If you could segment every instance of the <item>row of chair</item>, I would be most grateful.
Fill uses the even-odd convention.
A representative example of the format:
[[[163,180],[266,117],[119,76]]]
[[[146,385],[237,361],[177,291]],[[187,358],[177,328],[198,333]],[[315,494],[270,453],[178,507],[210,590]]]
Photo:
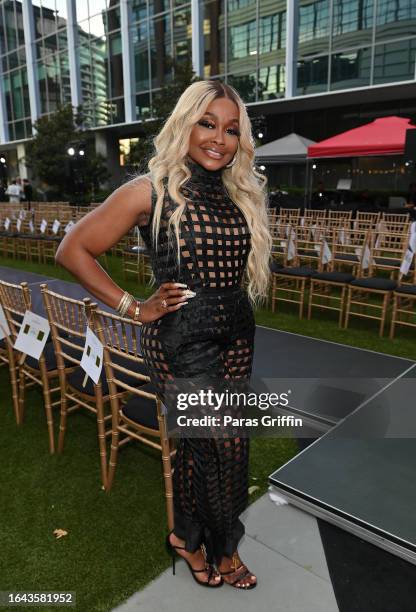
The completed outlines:
[[[305,303],[309,319],[315,310],[329,310],[338,312],[338,325],[347,329],[351,316],[379,320],[379,334],[383,335],[389,307],[393,305],[389,337],[394,338],[395,329],[399,325],[416,327],[416,271],[414,257],[416,249],[415,227],[395,232],[391,230],[336,228],[287,224],[281,225],[273,240],[273,258],[270,263],[272,278],[270,299],[272,310],[276,310],[277,302],[289,302],[298,305],[299,318],[303,316]]]
[[[384,211],[370,212],[356,211],[353,219],[353,211],[341,211],[314,209],[306,209],[302,212],[300,208],[295,209],[289,208],[280,208],[279,212],[274,209],[269,209],[268,213],[271,224],[277,223],[310,224],[326,225],[330,227],[336,226],[341,224],[346,225],[354,225],[356,229],[360,226],[365,225],[375,227],[379,222],[388,223],[405,223],[410,221],[410,216],[409,212],[397,213],[389,213]]]
[[[141,324],[100,309],[87,298],[81,301],[51,291],[46,284],[41,285],[43,304],[50,325],[51,339],[47,343],[39,360],[16,351],[14,345],[26,311],[31,309],[31,292],[26,282],[18,285],[0,281],[0,302],[6,317],[10,332],[0,343],[0,359],[9,369],[15,418],[18,426],[23,424],[25,403],[25,390],[32,385],[40,385],[43,394],[50,453],[63,452],[67,428],[67,420],[73,412],[83,409],[95,415],[97,426],[97,437],[102,486],[108,492],[112,487],[116,469],[119,449],[131,440],[137,440],[161,452],[169,528],[173,528],[172,485],[172,472],[171,461],[176,451],[173,439],[168,437],[165,411],[152,383],[140,350],[140,330]],[[89,378],[85,384],[85,373],[80,364],[85,343],[87,326],[97,335],[104,347],[104,365],[98,385]],[[55,440],[55,411],[60,408],[58,441]],[[109,455],[108,440],[112,441]]]

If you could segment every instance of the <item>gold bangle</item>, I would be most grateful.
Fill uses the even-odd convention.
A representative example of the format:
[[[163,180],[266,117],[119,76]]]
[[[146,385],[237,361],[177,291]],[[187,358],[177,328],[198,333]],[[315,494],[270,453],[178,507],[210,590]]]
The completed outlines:
[[[127,291],[125,291],[122,296],[116,308],[116,312],[120,312],[129,294]]]
[[[140,322],[139,315],[140,317],[140,311],[141,303],[137,301],[133,317],[133,321],[138,322]]]
[[[122,297],[118,305],[117,310],[117,311],[121,316],[125,316],[126,313],[130,306],[134,300],[133,296],[127,292],[125,292]]]
[[[123,317],[125,317],[131,305],[134,301],[134,297],[132,295],[128,294],[127,295],[126,299],[121,309],[120,310],[120,315]]]

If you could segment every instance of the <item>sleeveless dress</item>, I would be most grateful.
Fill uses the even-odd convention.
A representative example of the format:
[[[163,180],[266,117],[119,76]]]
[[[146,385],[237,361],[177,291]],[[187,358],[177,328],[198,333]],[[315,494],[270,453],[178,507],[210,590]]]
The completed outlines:
[[[151,228],[157,194],[152,191],[152,211],[148,224],[138,228],[150,254],[156,286],[169,281],[185,283],[197,294],[177,311],[168,313],[155,321],[142,324],[140,346],[152,381],[160,398],[169,409],[164,392],[167,380],[176,377],[188,378],[210,376],[220,379],[249,379],[251,375],[255,329],[254,314],[242,282],[250,247],[250,233],[244,215],[228,195],[222,181],[222,170],[209,171],[187,156],[186,162],[192,174],[190,179],[182,187],[182,193],[189,199],[181,220],[180,247],[180,266],[177,261],[175,240],[168,248],[167,221],[176,207],[167,190],[167,177],[157,251],[152,243]],[[173,464],[174,533],[184,541],[187,552],[195,552],[203,543],[210,563],[221,561],[222,556],[232,557],[245,530],[238,517],[248,504],[248,475],[249,437],[207,438],[180,438]]]

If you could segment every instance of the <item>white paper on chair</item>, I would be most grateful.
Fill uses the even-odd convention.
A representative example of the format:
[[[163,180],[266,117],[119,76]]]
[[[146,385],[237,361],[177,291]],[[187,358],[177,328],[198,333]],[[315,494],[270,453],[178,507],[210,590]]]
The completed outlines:
[[[8,217],[6,217],[4,221],[4,227],[7,232],[10,226],[10,218]]]
[[[72,228],[75,224],[74,221],[70,220],[67,224],[64,229],[64,233],[68,233]]]
[[[409,243],[409,245],[410,249],[414,252],[416,252],[416,227],[414,232],[412,228],[411,231]],[[414,224],[411,225],[416,225],[416,223]]]
[[[80,365],[88,375],[94,382],[96,384],[98,384],[103,364],[103,346],[97,336],[93,333],[89,327],[87,327],[86,334],[86,339],[83,353]]]
[[[44,219],[42,219],[40,226],[40,232],[44,234],[47,227],[47,221]]]
[[[407,249],[403,260],[401,264],[400,270],[401,274],[406,275],[407,275],[411,266],[413,258],[415,254],[411,249]]]
[[[41,355],[49,335],[50,329],[49,323],[47,319],[27,310],[25,313],[14,347],[15,349],[38,360]]]
[[[4,311],[1,305],[0,306],[0,340],[4,339],[5,337],[10,335],[10,330],[7,319],[5,315]]]
[[[16,228],[19,233],[21,229],[21,222],[22,224],[21,218],[18,218],[16,222]]]
[[[31,233],[34,233],[34,224],[32,220],[30,220],[29,223],[29,228]]]
[[[326,240],[325,238],[323,241],[322,264],[326,264],[332,261],[332,253]]]
[[[56,219],[55,219],[52,226],[52,232],[55,234],[57,234],[58,231],[60,226],[60,221]]]
[[[287,256],[287,260],[290,261],[296,257],[296,246],[293,237],[293,236],[292,232],[289,238],[288,249]]]
[[[370,250],[367,245],[364,248],[364,254],[362,247],[356,247],[355,252],[359,259],[360,258],[362,257],[362,261],[361,265],[364,270],[369,268],[371,259],[371,254]]]
[[[27,212],[23,209],[22,208],[19,212],[19,219],[25,219],[26,213]]]

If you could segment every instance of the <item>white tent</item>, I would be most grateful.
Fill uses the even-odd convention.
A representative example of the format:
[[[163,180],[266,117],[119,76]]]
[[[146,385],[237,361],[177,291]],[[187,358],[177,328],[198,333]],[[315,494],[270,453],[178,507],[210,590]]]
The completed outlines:
[[[273,141],[259,147],[255,151],[255,156],[256,162],[273,164],[278,163],[305,163],[307,156],[307,150],[309,146],[315,144],[315,142],[299,135],[294,132],[284,137]]]

